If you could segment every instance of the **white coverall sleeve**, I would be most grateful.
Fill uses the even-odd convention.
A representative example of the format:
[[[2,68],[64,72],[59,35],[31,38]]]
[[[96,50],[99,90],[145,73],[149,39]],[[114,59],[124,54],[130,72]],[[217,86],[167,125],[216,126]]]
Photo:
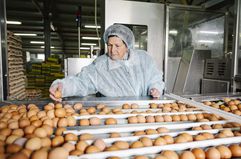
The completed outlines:
[[[62,92],[62,97],[77,96],[84,96],[97,93],[97,87],[96,89],[97,80],[97,76],[95,68],[96,67],[92,64],[90,64],[82,69],[82,71],[74,76],[69,76],[65,78],[61,79],[58,79],[53,82],[51,86],[60,82],[60,84],[61,82],[63,87]]]
[[[146,65],[147,64],[146,66],[147,70],[147,80],[148,78],[147,83],[148,93],[150,96],[150,90],[153,88],[157,88],[162,95],[165,87],[165,83],[163,81],[163,73],[160,71],[158,69],[154,61],[151,57],[148,57],[146,63],[147,61]]]

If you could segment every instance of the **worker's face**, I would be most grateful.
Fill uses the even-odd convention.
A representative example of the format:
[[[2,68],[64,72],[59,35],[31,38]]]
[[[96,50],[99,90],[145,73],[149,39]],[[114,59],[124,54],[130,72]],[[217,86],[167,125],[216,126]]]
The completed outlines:
[[[123,59],[124,55],[127,53],[128,49],[125,44],[122,40],[121,38],[117,37],[109,37],[108,40],[107,44],[108,52],[109,57],[113,60],[119,60]]]

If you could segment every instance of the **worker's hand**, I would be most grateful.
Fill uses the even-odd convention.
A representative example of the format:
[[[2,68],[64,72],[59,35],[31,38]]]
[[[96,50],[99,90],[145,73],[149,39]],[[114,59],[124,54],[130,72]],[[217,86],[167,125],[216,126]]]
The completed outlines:
[[[62,83],[58,82],[58,83],[52,85],[49,89],[50,94],[50,98],[54,100],[54,101],[61,102],[62,100],[62,90],[63,86]]]
[[[158,89],[154,88],[153,87],[150,91],[150,95],[155,98],[159,98],[161,94],[160,93]]]

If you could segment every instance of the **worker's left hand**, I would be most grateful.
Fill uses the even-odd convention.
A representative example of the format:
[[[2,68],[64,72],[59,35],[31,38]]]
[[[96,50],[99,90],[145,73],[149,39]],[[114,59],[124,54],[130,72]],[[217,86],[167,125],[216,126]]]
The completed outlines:
[[[159,98],[161,94],[160,93],[158,89],[154,88],[153,87],[150,91],[150,95],[155,98]]]

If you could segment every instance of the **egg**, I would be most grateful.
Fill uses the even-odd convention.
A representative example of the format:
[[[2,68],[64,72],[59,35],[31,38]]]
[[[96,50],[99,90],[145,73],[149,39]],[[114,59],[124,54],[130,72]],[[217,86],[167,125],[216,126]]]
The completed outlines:
[[[233,137],[234,135],[232,131],[233,130],[227,129],[223,129],[225,130],[221,130],[220,133],[222,133],[226,135],[228,137]]]
[[[168,158],[169,159],[179,159],[179,157],[177,153],[171,150],[164,150],[166,151],[162,151],[161,155],[162,155]]]
[[[69,133],[65,135],[65,141],[77,141],[78,139],[77,135],[72,133]]]
[[[169,115],[164,115],[163,117],[165,122],[172,122],[172,117]]]
[[[142,137],[138,140],[141,141],[143,143],[144,147],[148,147],[153,145],[152,140],[150,138],[146,137]]]
[[[110,138],[116,138],[121,137],[120,133],[116,132],[112,132],[111,134],[110,132]]]
[[[5,141],[6,144],[13,144],[11,143],[15,142],[15,140],[19,139],[17,138],[22,138],[20,136],[16,135],[11,135],[7,137]]]
[[[8,125],[8,128],[13,129],[18,129],[19,127],[18,121],[12,121],[14,122],[10,122]]]
[[[24,133],[27,134],[33,134],[33,133],[36,128],[35,126],[31,125],[24,128]]]
[[[75,103],[73,107],[75,110],[79,110],[84,106],[80,103]]]
[[[193,141],[193,136],[187,133],[182,133],[178,135],[183,136],[186,138],[187,142]]]
[[[186,151],[182,152],[179,158],[180,159],[195,159],[195,157],[193,153],[189,151]]]
[[[113,125],[117,124],[117,120],[114,118],[109,118],[105,120],[105,124],[108,125]]]
[[[224,127],[220,124],[215,124],[211,127],[214,129],[222,129]]]
[[[90,114],[94,114],[96,112],[96,108],[94,107],[89,107],[87,110],[88,113]]]
[[[35,120],[31,122],[31,126],[32,125],[36,127],[40,127],[42,125],[42,121],[38,120]]]
[[[197,127],[193,127],[192,130],[204,130],[199,126],[195,126]]]
[[[164,118],[160,115],[156,115],[155,117],[154,115],[155,121],[156,122],[164,122]]]
[[[172,136],[168,135],[163,135],[165,136],[162,136],[165,140],[167,144],[173,144],[174,142],[174,140]]]
[[[104,150],[107,151],[115,151],[119,150],[118,147],[117,147],[114,145],[108,147]]]
[[[66,128],[62,127],[58,128],[55,130],[55,135],[57,136],[61,136],[62,135],[65,130],[66,132]]]
[[[117,147],[118,149],[123,150],[130,148],[129,147],[129,143],[125,141],[115,141],[113,145]]]
[[[120,157],[114,156],[110,156],[112,157],[108,157],[107,159],[120,159]]]
[[[181,119],[179,115],[173,115],[172,117],[172,121],[177,122],[179,122]]]
[[[199,141],[206,140],[206,137],[200,134],[201,135],[198,135],[194,136],[194,139],[195,141]]]
[[[196,118],[199,120],[203,119],[204,118],[203,114],[199,113],[201,114],[196,114]]]
[[[45,150],[36,150],[38,151],[34,151],[31,156],[31,159],[48,159],[48,152]]]
[[[64,142],[64,137],[62,136],[55,136],[52,140],[51,144],[54,148],[55,147],[62,145]]]
[[[129,116],[131,117],[127,117],[129,118],[127,119],[129,124],[139,123],[138,122],[138,118],[135,116]]]
[[[96,139],[93,143],[93,145],[97,147],[100,151],[103,151],[106,147],[106,146],[105,142],[101,139]]]
[[[158,133],[165,133],[169,132],[169,129],[165,127],[160,127],[158,128],[157,129]]]
[[[47,125],[43,125],[42,128],[45,129],[45,130],[47,134],[47,136],[51,136],[53,133],[53,128],[51,126]]]
[[[210,139],[214,139],[214,135],[208,132],[205,132],[200,134],[205,137],[207,140]]]
[[[100,125],[101,124],[101,120],[99,118],[95,117],[90,117],[92,118],[89,118],[90,125]]]
[[[51,145],[51,139],[47,137],[43,138],[41,138],[41,141],[42,147],[50,147]]]
[[[135,155],[134,159],[148,159],[148,157],[140,155],[136,156]]]
[[[147,134],[143,131],[137,131],[133,133],[133,136],[138,136],[145,135]]]
[[[188,142],[187,138],[181,135],[179,135],[179,136],[175,138],[175,143],[183,143]]]
[[[140,141],[136,141],[132,143],[131,142],[130,148],[139,148],[144,147],[143,143]]]
[[[65,117],[66,116],[66,112],[64,108],[59,108],[54,111],[56,112],[54,112],[56,117],[61,118]]]
[[[168,158],[162,155],[159,155],[154,158],[155,159],[168,159]]]
[[[48,159],[67,159],[69,154],[67,150],[65,148],[61,147],[56,147],[58,148],[53,149],[49,152]]]
[[[8,128],[2,128],[4,129],[0,129],[0,134],[5,136],[9,136],[12,132],[12,130]]]
[[[69,142],[66,143],[61,146],[64,148],[69,152],[73,151],[74,149],[75,151],[75,145]]]
[[[24,128],[30,125],[30,121],[27,119],[20,119],[19,122],[19,126],[20,128]]]
[[[147,135],[158,134],[157,130],[153,129],[146,129],[145,132]]]
[[[28,159],[28,155],[27,157],[24,153],[19,152],[17,153],[16,153],[12,155],[9,156],[8,159]],[[0,156],[1,156],[1,155],[0,154]]]
[[[58,99],[62,98],[62,92],[58,90],[56,90],[55,93],[55,98]]]
[[[107,106],[104,104],[97,104],[96,107],[99,111],[100,110],[104,108],[105,107]]]
[[[126,103],[127,104],[124,104],[122,105],[122,109],[130,109],[132,107],[130,105]]]
[[[195,114],[188,114],[187,116],[189,121],[196,121],[197,118]]]
[[[219,152],[221,156],[222,159],[227,159],[232,157],[232,153],[228,147],[221,145],[222,146],[217,146],[216,148]]]
[[[14,144],[8,144],[6,147],[6,153],[15,153],[19,152],[22,148],[20,145]]]
[[[77,141],[76,148],[76,149],[82,151],[83,153],[88,146],[89,146],[87,142],[85,141],[79,141],[78,143]]]
[[[151,123],[155,122],[155,120],[154,116],[149,115],[147,116],[146,117],[146,121],[147,123]]]
[[[87,119],[80,119],[80,123],[79,121],[80,126],[89,126],[90,124],[89,120]]]
[[[192,149],[192,152],[196,158],[197,159],[205,159],[205,152],[200,148],[196,148]]]
[[[68,122],[66,118],[60,118],[58,121],[58,127],[67,127],[68,126]]]
[[[26,142],[25,147],[26,149],[33,150],[37,150],[41,148],[42,144],[41,143],[41,139],[36,137],[30,139]]]
[[[205,153],[206,159],[221,159],[221,154],[220,153],[216,148],[212,147],[210,148],[208,148]]]
[[[73,150],[69,152],[69,155],[72,156],[79,156],[83,154],[83,152],[79,150]]]
[[[146,118],[142,115],[137,115],[136,118],[137,116],[138,123],[145,123],[146,122]]]
[[[100,152],[100,149],[98,147],[91,145],[92,146],[88,146],[85,151],[87,154],[96,153]]]
[[[168,144],[167,143],[165,139],[161,137],[159,137],[156,139],[155,140],[153,143],[154,146],[160,146]]]
[[[234,145],[230,145],[229,148],[232,153],[232,157],[241,157],[241,147],[237,144],[232,144]]]
[[[85,133],[79,136],[80,141],[81,140],[89,140],[93,139],[94,136],[93,135],[88,133]]]
[[[42,138],[47,137],[47,133],[45,129],[43,128],[36,128],[34,131],[34,135],[37,137]]]

